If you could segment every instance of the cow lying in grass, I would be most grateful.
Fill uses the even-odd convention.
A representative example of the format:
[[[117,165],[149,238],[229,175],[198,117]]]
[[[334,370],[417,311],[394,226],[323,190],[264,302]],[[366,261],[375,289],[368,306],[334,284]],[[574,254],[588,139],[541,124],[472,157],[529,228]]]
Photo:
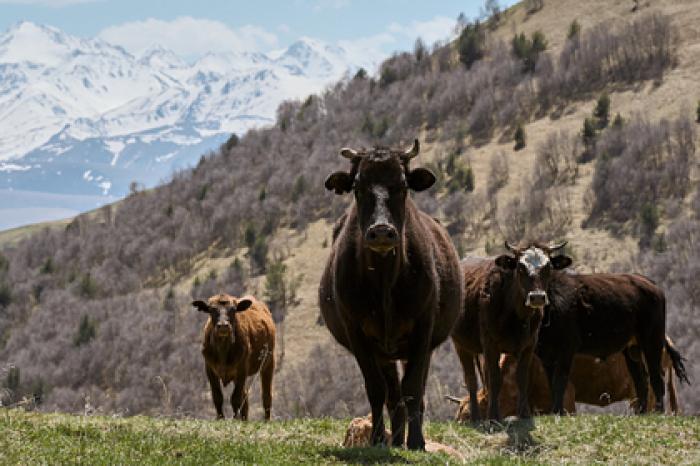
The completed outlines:
[[[266,305],[251,296],[239,298],[226,294],[218,294],[205,301],[195,300],[192,305],[200,311],[209,315],[204,331],[202,350],[205,362],[206,373],[211,387],[212,398],[217,414],[217,419],[224,419],[222,382],[224,387],[233,382],[234,388],[231,398],[231,403],[234,417],[246,420],[248,416],[248,400],[246,386],[246,379],[260,373],[261,378],[262,398],[265,420],[270,420],[272,396],[271,392],[274,367],[275,326],[270,312]]]
[[[575,356],[564,397],[564,410],[568,413],[575,413],[575,402],[603,407],[619,401],[629,401],[632,409],[636,411],[639,406],[636,397],[634,382],[629,373],[624,354],[616,353],[603,360],[581,354]],[[530,375],[529,401],[532,412],[539,414],[551,413],[552,404],[547,375],[538,357],[534,356],[531,364]],[[513,416],[517,414],[516,359],[510,355],[503,355],[500,362],[503,384],[498,398],[502,416]],[[679,414],[679,409],[674,380],[674,370],[673,360],[681,357],[667,336],[662,365],[665,374],[671,414]],[[464,421],[470,420],[469,395],[461,399],[449,396],[449,400],[460,404],[455,420]],[[487,394],[485,388],[478,390],[477,401],[481,417],[486,417],[487,409]],[[653,390],[649,390],[647,404],[652,407],[655,403]],[[683,381],[686,376],[683,372],[676,375]],[[636,353],[637,349],[632,349],[631,353]]]

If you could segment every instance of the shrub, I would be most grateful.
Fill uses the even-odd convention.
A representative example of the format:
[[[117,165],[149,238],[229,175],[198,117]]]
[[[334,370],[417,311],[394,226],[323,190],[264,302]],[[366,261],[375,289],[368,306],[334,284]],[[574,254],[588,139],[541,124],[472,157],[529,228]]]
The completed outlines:
[[[595,107],[593,115],[598,121],[598,128],[606,128],[609,122],[610,108],[610,99],[608,93],[603,93],[599,98]]]
[[[98,288],[97,284],[89,271],[88,273],[84,274],[78,286],[78,291],[79,295],[85,298],[90,299],[95,298],[98,292]]]
[[[529,40],[524,33],[514,35],[512,42],[512,51],[515,56],[522,60],[523,64],[523,72],[530,73],[534,72],[540,53],[546,50],[547,44],[544,34],[540,31],[535,31]]]
[[[571,41],[579,38],[581,29],[580,23],[575,19],[570,23],[569,28],[567,34],[567,39]]]
[[[462,30],[457,42],[460,61],[462,62],[467,69],[470,69],[475,62],[482,59],[485,54],[485,45],[486,41],[485,32],[479,21],[467,24]]]
[[[596,126],[595,122],[590,118],[585,118],[583,126],[581,133],[581,138],[584,148],[584,152],[581,158],[582,163],[583,162],[591,160],[595,154],[595,145],[597,137]]]
[[[696,122],[699,123],[700,123],[700,101],[698,101],[698,103],[696,111]]]
[[[83,315],[80,321],[79,327],[77,332],[73,340],[74,346],[78,347],[88,343],[96,336],[96,330],[94,322],[90,319],[88,315]]]
[[[516,129],[514,136],[515,145],[514,146],[514,150],[517,151],[523,149],[526,145],[526,135],[523,127],[520,123]]]

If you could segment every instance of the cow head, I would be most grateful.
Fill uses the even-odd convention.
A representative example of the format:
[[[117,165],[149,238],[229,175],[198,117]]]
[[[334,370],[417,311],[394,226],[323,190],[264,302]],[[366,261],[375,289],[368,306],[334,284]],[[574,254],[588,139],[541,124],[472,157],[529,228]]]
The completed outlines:
[[[325,188],[339,194],[354,192],[364,247],[383,256],[394,250],[399,246],[403,233],[408,190],[422,191],[432,186],[436,178],[430,170],[423,168],[409,169],[409,161],[419,154],[419,143],[417,139],[411,148],[404,151],[378,147],[368,151],[343,148],[340,153],[351,162],[350,172],[339,171],[332,174],[325,180]]]
[[[192,304],[198,311],[208,314],[210,318],[212,343],[219,341],[230,341],[232,344],[235,340],[235,314],[247,310],[252,304],[252,300],[245,298],[239,299],[227,294],[220,294],[210,297],[207,302],[200,300],[193,301]]]
[[[536,244],[531,244],[523,248],[517,248],[511,245],[506,241],[506,249],[511,253],[497,257],[495,262],[501,268],[514,274],[514,281],[516,292],[519,296],[515,299],[522,299],[522,303],[517,303],[516,307],[520,318],[529,318],[536,311],[542,311],[549,303],[547,292],[554,271],[563,269],[571,265],[572,259],[567,255],[552,255],[565,246],[566,242],[555,245],[547,246]]]

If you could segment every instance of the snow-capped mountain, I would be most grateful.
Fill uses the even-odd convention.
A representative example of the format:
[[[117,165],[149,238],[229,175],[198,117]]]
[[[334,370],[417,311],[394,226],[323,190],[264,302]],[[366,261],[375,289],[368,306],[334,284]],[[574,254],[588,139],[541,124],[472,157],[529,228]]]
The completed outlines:
[[[304,37],[285,49],[268,54],[252,53],[209,54],[190,64],[171,51],[156,45],[137,56],[99,39],[85,39],[72,36],[52,27],[22,21],[0,35],[0,188],[68,194],[121,196],[127,193],[130,182],[135,181],[151,186],[167,177],[174,169],[190,165],[203,153],[221,143],[233,132],[240,134],[251,128],[272,123],[279,103],[285,99],[305,97],[360,67],[374,69],[375,63],[351,63],[344,49]]]

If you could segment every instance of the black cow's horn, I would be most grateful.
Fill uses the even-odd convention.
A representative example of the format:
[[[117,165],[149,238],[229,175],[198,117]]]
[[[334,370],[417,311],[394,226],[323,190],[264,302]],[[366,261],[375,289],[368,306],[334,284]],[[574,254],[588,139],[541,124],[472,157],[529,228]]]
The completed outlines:
[[[515,254],[518,252],[516,247],[510,244],[508,240],[506,240],[505,243],[505,248],[509,251]]]
[[[360,153],[359,152],[355,150],[350,148],[345,147],[340,150],[340,155],[344,157],[345,158],[352,160],[358,157],[360,157]]]
[[[445,395],[445,399],[449,401],[450,401],[457,403],[461,403],[462,400],[457,397],[449,395]]]
[[[568,241],[563,241],[557,244],[553,244],[548,247],[549,251],[552,252],[556,251],[563,248],[564,247],[568,244]]]
[[[405,160],[409,160],[415,157],[419,154],[420,148],[419,140],[415,139],[412,147],[404,152],[401,157],[401,158]]]

